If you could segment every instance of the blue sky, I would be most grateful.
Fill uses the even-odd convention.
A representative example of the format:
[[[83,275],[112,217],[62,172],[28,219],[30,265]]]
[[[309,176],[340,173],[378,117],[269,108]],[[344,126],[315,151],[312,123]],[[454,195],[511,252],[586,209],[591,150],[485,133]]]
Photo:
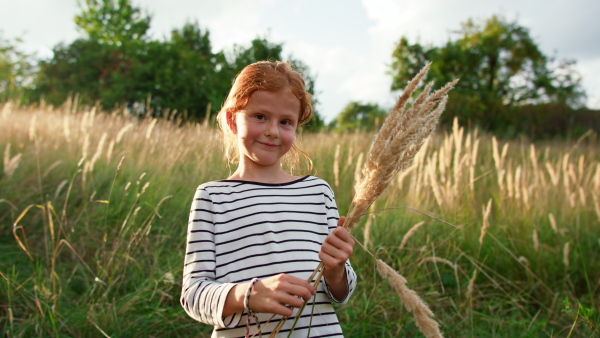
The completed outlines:
[[[528,28],[531,35],[546,55],[577,60],[577,68],[583,76],[583,83],[588,95],[588,106],[600,110],[600,20],[596,17],[600,11],[600,0],[487,0],[402,0],[312,0],[296,1],[274,0],[133,0],[134,4],[152,14],[151,35],[156,38],[167,37],[172,29],[182,27],[186,21],[197,20],[201,27],[210,31],[213,49],[229,48],[235,43],[247,43],[257,36],[265,36],[271,41],[284,44],[284,55],[292,55],[308,64],[316,78],[320,112],[328,122],[351,100],[377,103],[385,107],[392,106],[397,93],[390,93],[391,78],[386,72],[394,45],[402,35],[425,44],[440,45],[449,39],[452,31],[469,18],[485,19],[497,13]],[[0,29],[4,38],[21,37],[24,41],[22,48],[41,57],[51,57],[51,48],[59,42],[69,43],[80,35],[72,19],[79,11],[76,0],[0,0]]]

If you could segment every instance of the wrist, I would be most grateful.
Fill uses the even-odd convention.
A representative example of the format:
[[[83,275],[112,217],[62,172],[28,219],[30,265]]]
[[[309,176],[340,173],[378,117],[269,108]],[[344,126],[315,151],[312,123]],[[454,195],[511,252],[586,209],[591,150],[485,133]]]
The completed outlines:
[[[335,302],[339,302],[343,301],[346,297],[348,293],[348,288],[346,272],[345,267],[344,267],[339,274],[336,274],[332,276],[328,276],[324,274],[326,284],[330,294]]]
[[[346,281],[345,265],[340,268],[334,269],[325,269],[324,274],[324,276],[329,285],[334,284],[336,285]]]

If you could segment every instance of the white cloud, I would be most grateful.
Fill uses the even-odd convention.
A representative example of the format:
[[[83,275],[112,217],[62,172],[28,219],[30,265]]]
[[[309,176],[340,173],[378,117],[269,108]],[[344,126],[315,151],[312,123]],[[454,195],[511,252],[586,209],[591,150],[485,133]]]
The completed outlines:
[[[274,0],[261,0],[247,1],[241,0],[211,1],[179,0],[177,1],[152,1],[153,24],[152,32],[155,37],[162,37],[173,29],[182,27],[185,22],[192,21],[197,21],[202,29],[208,29],[211,37],[211,42],[215,51],[231,47],[234,44],[247,43],[260,34],[266,32],[261,20],[261,13],[274,4]]]
[[[52,57],[52,47],[61,42],[69,43],[80,35],[76,32],[76,26],[74,22],[74,16],[80,12],[75,1],[69,0],[39,1],[33,0],[0,0],[0,31],[2,38],[15,38],[20,36],[24,41],[21,49],[28,53],[37,53],[37,57]]]
[[[355,52],[339,46],[334,46],[326,47],[306,41],[296,41],[285,44],[285,50],[293,54],[294,58],[300,59],[308,65],[313,73],[316,77],[316,87],[317,97],[320,102],[318,110],[326,121],[332,120],[343,107],[351,100],[357,100],[357,92],[356,88],[348,83],[350,78],[357,78],[350,74],[356,74],[357,69],[364,69],[363,65],[365,58]]]
[[[583,76],[582,83],[587,92],[587,104],[589,108],[596,109],[600,109],[600,81],[597,80],[600,79],[600,57],[591,59],[578,63],[576,67]]]

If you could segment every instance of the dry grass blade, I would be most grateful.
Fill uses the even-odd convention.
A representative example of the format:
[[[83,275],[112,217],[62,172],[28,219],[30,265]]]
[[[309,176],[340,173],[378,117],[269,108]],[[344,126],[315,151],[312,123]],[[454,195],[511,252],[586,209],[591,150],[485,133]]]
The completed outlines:
[[[403,249],[408,241],[414,234],[419,228],[422,225],[426,223],[423,221],[421,221],[413,226],[404,236],[401,243],[399,248],[402,249]]]
[[[395,290],[400,296],[403,303],[406,309],[415,315],[416,322],[422,333],[427,337],[443,337],[439,329],[438,323],[432,319],[434,315],[428,307],[416,293],[415,291],[411,290],[406,286],[407,280],[388,265],[381,260],[377,259],[376,261],[379,274],[383,277],[387,279]]]
[[[477,277],[478,270],[476,269],[474,269],[471,279],[470,279],[467,287],[466,298],[470,301],[473,294],[474,289],[475,281]]]
[[[16,169],[19,165],[22,157],[22,153],[19,153],[13,157],[10,156],[10,151],[11,145],[12,144],[8,143],[5,149],[3,161],[4,167],[3,172],[4,176],[5,176],[9,179],[12,177]]]
[[[480,246],[481,246],[486,233],[489,226],[489,218],[491,211],[492,199],[490,199],[486,207],[482,207],[483,217],[483,223],[479,240]]]

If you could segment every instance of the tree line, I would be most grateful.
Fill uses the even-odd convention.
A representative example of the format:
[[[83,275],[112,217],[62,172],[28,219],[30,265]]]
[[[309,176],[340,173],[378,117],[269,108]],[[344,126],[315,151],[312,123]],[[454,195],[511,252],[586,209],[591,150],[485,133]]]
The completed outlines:
[[[43,101],[58,106],[76,94],[80,105],[99,105],[105,109],[127,108],[131,112],[142,115],[178,115],[188,120],[202,121],[220,108],[237,73],[246,65],[261,60],[283,60],[283,45],[259,36],[247,44],[213,52],[209,31],[201,28],[197,22],[189,22],[171,32],[170,36],[161,40],[149,38],[148,31],[151,25],[151,16],[128,0],[85,0],[80,2],[81,12],[74,20],[83,36],[69,44],[61,43],[55,46],[51,58],[37,61],[17,49],[18,41],[12,42],[0,38],[0,102],[17,99],[27,104]],[[449,125],[456,116],[463,125],[476,126],[508,136],[523,134],[540,137],[571,133],[580,134],[591,128],[600,131],[600,113],[585,108],[585,94],[581,85],[581,76],[574,68],[575,60],[558,60],[543,54],[525,27],[498,15],[482,21],[467,20],[443,46],[427,45],[400,37],[391,56],[388,72],[393,79],[391,91],[400,90],[428,61],[433,63],[426,81],[434,81],[437,87],[455,78],[461,79],[458,85],[452,92],[447,110],[442,116],[442,124]],[[354,101],[350,103],[326,126],[318,112],[306,129],[316,131],[324,127],[335,131],[376,130],[386,115],[386,109],[375,103]],[[289,55],[289,60],[302,72],[316,103],[315,80],[307,64]]]
[[[458,85],[452,90],[446,111],[441,115],[441,124],[449,128],[456,117],[461,125],[476,126],[503,136],[512,137],[523,134],[533,138],[544,138],[558,136],[579,136],[591,129],[600,133],[600,112],[585,108],[586,95],[581,84],[582,77],[575,69],[575,60],[558,60],[543,53],[529,34],[528,29],[500,16],[493,16],[487,20],[479,21],[469,20],[461,25],[460,29],[453,32],[452,37],[441,47],[409,41],[405,36],[400,38],[394,49],[388,71],[393,80],[391,90],[400,90],[414,77],[425,64],[433,62],[424,82],[433,81],[438,87],[455,79],[460,79]],[[341,112],[331,126],[340,130],[353,129],[377,129],[386,111],[377,105],[352,102]]]
[[[265,38],[257,37],[245,45],[235,45],[229,49],[213,52],[209,31],[201,28],[197,22],[187,22],[180,28],[172,30],[169,37],[161,40],[150,38],[148,34],[152,18],[140,8],[133,5],[130,0],[86,0],[80,3],[82,13],[75,17],[75,23],[84,36],[68,44],[60,43],[53,48],[53,56],[49,59],[39,61],[34,65],[6,41],[0,41],[0,45],[12,48],[4,53],[2,59],[6,60],[6,75],[0,71],[0,89],[7,88],[0,100],[18,97],[24,104],[42,101],[57,106],[76,94],[80,105],[98,105],[107,110],[124,108],[141,115],[178,115],[188,120],[201,121],[217,112],[227,95],[236,74],[246,65],[261,60],[283,60],[283,44],[269,41]],[[300,60],[287,57],[304,76],[309,92],[314,93],[315,80],[308,67]],[[307,127],[311,130],[320,128],[323,124],[318,111]],[[26,65],[31,72],[24,74],[19,69]]]

